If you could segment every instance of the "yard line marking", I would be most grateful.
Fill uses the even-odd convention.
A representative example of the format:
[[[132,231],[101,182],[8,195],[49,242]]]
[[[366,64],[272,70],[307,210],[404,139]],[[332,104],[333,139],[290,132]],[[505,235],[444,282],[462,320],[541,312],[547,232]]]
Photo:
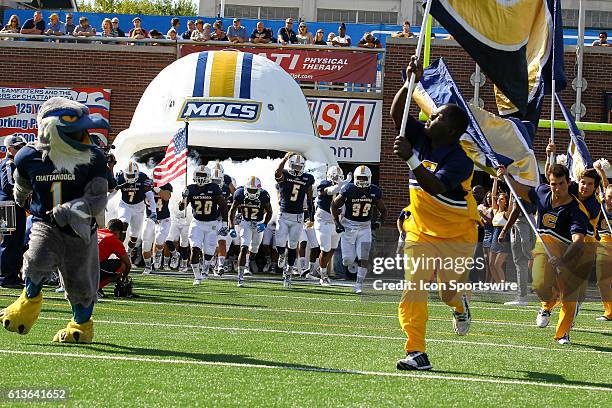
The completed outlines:
[[[318,336],[355,338],[385,340],[399,340],[406,341],[405,337],[384,336],[347,333],[330,333],[306,331],[283,330],[279,329],[249,328],[212,326],[185,324],[159,323],[143,322],[129,321],[131,322],[103,320],[94,320],[98,323],[135,326],[166,327],[189,328],[207,330],[232,331],[259,332]],[[428,342],[448,343],[457,344],[514,348],[560,352],[558,351],[579,352],[601,354],[612,354],[612,352],[599,350],[586,350],[563,347],[556,348],[550,347],[530,346],[510,344],[502,344],[486,342],[473,342],[460,340],[438,339],[427,339]],[[41,317],[38,319],[65,321],[65,318]]]
[[[580,390],[612,392],[612,388],[570,384],[561,384],[521,380],[507,380],[495,378],[482,378],[458,376],[448,376],[435,374],[415,373],[384,372],[311,367],[269,364],[240,363],[173,359],[165,359],[108,355],[100,355],[73,353],[45,352],[12,350],[0,349],[0,354],[33,355],[47,357],[62,357],[97,360],[106,360],[140,362],[144,362],[160,364],[189,365],[224,367],[270,369],[277,370],[287,370],[309,372],[388,377],[402,377],[426,380],[446,380],[482,383],[517,385],[527,385],[539,387],[575,389]]]
[[[134,300],[111,300],[103,299],[98,302],[105,304],[117,303],[134,304],[142,304],[185,307],[195,307],[211,309],[220,309],[265,312],[306,314],[323,315],[334,315],[364,317],[378,317],[388,319],[397,319],[397,315],[392,315],[376,314],[356,312],[323,311],[296,309],[284,309],[253,306],[212,305],[198,304],[186,302],[181,303],[173,302],[144,301]],[[494,325],[535,328],[535,324],[504,321],[488,320],[472,319],[473,323],[489,325]],[[574,327],[573,331],[581,331],[601,333],[612,333],[612,330],[587,327]],[[441,321],[445,322],[451,319],[431,317],[427,320],[434,321]],[[55,297],[46,297],[46,299],[61,300],[65,298]]]

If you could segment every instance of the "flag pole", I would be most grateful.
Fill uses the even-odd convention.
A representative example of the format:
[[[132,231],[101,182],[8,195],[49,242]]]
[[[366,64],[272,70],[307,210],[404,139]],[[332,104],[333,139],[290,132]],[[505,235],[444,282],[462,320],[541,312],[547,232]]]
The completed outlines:
[[[189,117],[185,117],[185,146],[186,150],[185,171],[185,189],[187,189],[188,183],[188,164],[189,142],[188,132],[189,126]],[[185,213],[185,217],[187,217],[187,206],[185,205],[184,209]]]
[[[580,121],[582,114],[582,101],[581,103],[583,87],[583,64],[584,46],[585,24],[585,13],[582,0],[579,1],[579,20],[578,33],[577,54],[576,99],[574,113],[576,121]]]
[[[555,117],[555,102],[556,90],[555,67],[555,60],[556,48],[555,50],[556,42],[557,4],[556,0],[553,3],[553,15],[552,46],[551,51],[552,57],[551,76],[552,80],[551,87],[551,101],[550,118],[551,122],[550,131],[550,137],[551,143],[555,144],[555,127],[554,123]],[[555,154],[551,153],[550,161],[553,165],[555,162]]]
[[[412,73],[407,81],[404,85],[408,90],[405,103],[400,131],[399,135],[404,138],[406,129],[412,97],[415,85],[416,79],[415,73]],[[432,3],[432,0],[428,0],[426,4],[416,49],[415,54],[418,63],[423,46],[426,34],[426,28]]]
[[[430,62],[431,35],[432,29],[432,21],[433,19],[431,15],[427,15],[427,23],[425,32],[426,34],[425,40],[424,47],[423,66],[425,67],[429,66]]]

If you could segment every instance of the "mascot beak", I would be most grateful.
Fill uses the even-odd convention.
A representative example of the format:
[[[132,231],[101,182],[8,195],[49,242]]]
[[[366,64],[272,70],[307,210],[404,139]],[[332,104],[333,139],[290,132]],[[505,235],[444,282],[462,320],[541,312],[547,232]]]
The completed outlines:
[[[66,133],[70,133],[81,132],[85,130],[94,129],[110,129],[110,125],[105,119],[100,116],[85,115],[78,117],[64,115],[60,117],[63,123],[63,129]]]
[[[79,111],[72,109],[63,109],[51,112],[46,116],[57,116],[60,121],[58,128],[58,132],[60,137],[65,143],[78,150],[82,151],[86,150],[89,146],[94,145],[87,131],[91,129],[110,129],[109,123],[105,119],[98,115],[91,115],[86,112]]]

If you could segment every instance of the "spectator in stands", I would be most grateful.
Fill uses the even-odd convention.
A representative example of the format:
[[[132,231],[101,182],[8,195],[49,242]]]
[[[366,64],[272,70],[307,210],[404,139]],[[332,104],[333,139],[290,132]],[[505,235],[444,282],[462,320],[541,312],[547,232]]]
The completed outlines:
[[[21,34],[28,34],[41,35],[45,31],[46,25],[42,17],[42,12],[38,10],[34,12],[33,18],[26,20],[23,25],[21,29]]]
[[[181,35],[182,38],[186,40],[190,40],[192,32],[195,30],[195,25],[193,20],[188,20],[187,25],[188,29]]]
[[[132,34],[134,30],[140,30],[145,39],[149,37],[149,35],[148,31],[141,27],[141,18],[137,16],[138,17],[133,18],[132,23],[133,21],[134,28],[133,28],[128,32],[128,36],[131,38],[137,38],[132,35]]]
[[[11,15],[9,19],[8,24],[4,26],[0,32],[1,33],[13,33],[17,34],[20,33],[20,24],[19,19],[17,15]],[[6,38],[6,37],[2,39],[5,40],[12,40],[12,38]]]
[[[352,43],[351,41],[351,37],[346,34],[346,28],[345,23],[341,23],[338,30],[339,32],[337,36],[335,36],[332,42],[334,46],[339,47],[350,47]]]
[[[222,26],[222,22],[218,19],[213,25],[214,32],[212,36],[212,40],[217,41],[229,41],[229,40],[226,34],[223,30]]]
[[[105,18],[102,23],[102,31],[100,35],[103,37],[117,37],[118,35],[117,31],[113,28],[112,24],[111,19],[107,18]]]
[[[286,45],[290,43],[293,44],[297,43],[297,39],[295,31],[293,29],[293,19],[288,17],[285,21],[285,26],[279,29],[277,35],[277,42]]]
[[[311,45],[313,44],[313,36],[308,30],[307,24],[304,22],[300,22],[299,26],[298,27],[298,32],[296,36],[297,42],[298,43],[300,44]]]
[[[392,37],[407,38],[414,38],[414,34],[410,31],[411,26],[409,21],[404,21],[402,29],[403,30],[393,34],[392,33]]]
[[[64,35],[72,35],[76,26],[73,21],[73,14],[71,13],[67,13],[66,16],[66,21],[64,25],[65,29],[64,33],[66,34]]]
[[[65,24],[59,21],[59,17],[57,13],[52,13],[49,18],[49,22],[46,29],[45,34],[48,35],[61,36],[65,34]]]
[[[141,28],[134,28],[129,31],[130,35],[129,34],[129,38],[141,40],[147,38],[147,36],[145,36],[145,30]],[[147,44],[141,42],[139,43],[130,43],[133,45],[145,45]]]
[[[166,36],[166,38],[173,41],[177,41],[178,37],[177,35],[177,31],[173,28],[171,28],[168,32]]]
[[[600,32],[599,35],[599,39],[593,42],[592,45],[593,46],[599,46],[610,47],[610,43],[607,42],[607,36],[608,38],[607,32]]]
[[[115,17],[111,20],[113,27],[113,28],[117,33],[117,37],[124,37],[126,36],[124,31],[119,27],[119,19],[116,17]]]
[[[329,46],[334,46],[333,42],[335,38],[335,33],[331,32],[328,35],[326,44]]]
[[[263,22],[259,21],[257,24],[250,37],[252,43],[262,44],[266,44],[272,42],[272,33],[271,29],[265,27]]]
[[[358,43],[358,47],[363,48],[381,48],[382,46],[379,40],[373,36],[370,32],[366,32],[363,37]]]
[[[87,17],[83,16],[79,18],[79,24],[75,29],[73,33],[74,36],[88,37],[95,36],[96,34],[96,30],[90,25]]]
[[[100,277],[98,295],[100,297],[106,297],[102,289],[111,282],[115,282],[121,276],[126,276],[129,274],[132,264],[123,244],[126,234],[127,224],[118,219],[113,219],[108,222],[106,229],[100,228],[97,232],[97,236],[99,249]]]
[[[149,37],[152,39],[158,39],[165,40],[165,36],[157,30],[155,29],[154,29],[149,32]],[[161,44],[157,43],[153,43],[149,45],[157,46]]]
[[[195,22],[196,29],[192,32],[190,40],[194,41],[198,41],[202,42],[207,41],[211,39],[210,30],[210,24],[204,24],[203,20],[199,19]]]
[[[316,45],[327,45],[327,43],[324,38],[324,30],[322,29],[318,29],[315,34],[315,36],[313,40],[313,44]]]
[[[180,28],[180,22],[179,18],[175,17],[171,19],[171,28],[169,29],[174,29],[178,34],[178,32]]]
[[[229,27],[227,32],[227,36],[230,42],[235,43],[243,43],[248,42],[249,37],[247,31],[246,27],[241,26],[241,22],[239,18],[233,18],[233,26]]]

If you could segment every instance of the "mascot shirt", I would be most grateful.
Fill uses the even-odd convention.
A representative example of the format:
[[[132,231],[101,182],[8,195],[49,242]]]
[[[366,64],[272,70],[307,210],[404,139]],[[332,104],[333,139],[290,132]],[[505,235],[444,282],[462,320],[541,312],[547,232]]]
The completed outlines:
[[[15,163],[20,177],[27,179],[33,187],[30,211],[35,220],[41,220],[50,221],[50,215],[46,213],[50,211],[56,206],[83,197],[86,185],[96,177],[106,178],[107,167],[105,157],[99,149],[91,149],[93,153],[91,163],[83,165],[78,165],[75,169],[74,174],[64,170],[57,170],[50,158],[42,159],[42,152],[37,150],[32,146],[27,146],[19,150],[15,158]]]

